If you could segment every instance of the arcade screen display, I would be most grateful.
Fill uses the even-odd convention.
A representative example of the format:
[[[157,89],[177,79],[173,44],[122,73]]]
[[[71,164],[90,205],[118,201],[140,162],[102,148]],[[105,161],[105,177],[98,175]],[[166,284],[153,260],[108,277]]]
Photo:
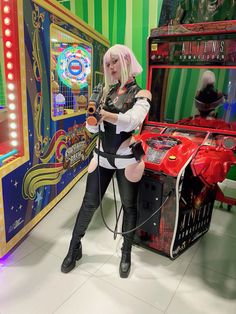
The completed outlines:
[[[73,115],[84,114],[86,109],[89,96],[91,89],[92,47],[89,43],[57,26],[52,25],[50,34],[51,42],[51,101],[52,99],[51,107],[52,119],[59,119]]]
[[[236,117],[236,69],[232,68],[208,67],[177,67],[155,66],[151,68],[151,73],[150,77],[152,98],[152,104],[148,120],[154,122],[158,122],[173,123],[191,125],[190,121],[194,118],[198,117],[200,113],[199,108],[196,102],[196,96],[200,89],[202,84],[201,79],[205,71],[209,71],[213,72],[215,77],[215,82],[214,87],[216,91],[222,94],[221,102],[211,111],[207,121],[206,127],[229,129],[233,126],[235,127]]]
[[[179,139],[169,137],[155,136],[157,137],[152,137],[148,139],[147,139],[146,143],[148,147],[146,155],[146,160],[153,163],[158,164],[161,162],[168,151],[170,149],[176,145],[178,145],[182,142],[178,140]]]

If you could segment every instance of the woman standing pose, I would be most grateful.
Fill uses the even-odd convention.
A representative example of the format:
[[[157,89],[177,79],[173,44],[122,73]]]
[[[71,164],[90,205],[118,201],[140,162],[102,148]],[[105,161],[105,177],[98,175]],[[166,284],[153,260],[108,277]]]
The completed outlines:
[[[99,130],[100,144],[96,146],[93,157],[89,165],[88,170],[86,189],[82,204],[76,220],[72,235],[68,252],[61,266],[62,273],[68,273],[75,267],[76,263],[82,256],[82,250],[81,239],[85,233],[94,213],[100,204],[100,198],[102,198],[115,172],[117,180],[121,201],[123,206],[123,222],[122,226],[123,236],[122,254],[119,271],[122,278],[127,278],[129,274],[131,265],[131,251],[134,232],[125,233],[127,231],[134,229],[136,225],[137,215],[137,198],[138,186],[144,170],[144,161],[136,159],[131,147],[132,132],[142,124],[149,110],[150,106],[151,95],[149,91],[140,89],[135,80],[135,76],[142,72],[142,68],[129,48],[123,45],[115,45],[108,50],[104,56],[103,61],[105,80],[105,85],[103,93],[104,105],[100,112],[101,119],[99,121],[99,125],[93,126],[86,124],[87,129],[93,133],[97,133]]]

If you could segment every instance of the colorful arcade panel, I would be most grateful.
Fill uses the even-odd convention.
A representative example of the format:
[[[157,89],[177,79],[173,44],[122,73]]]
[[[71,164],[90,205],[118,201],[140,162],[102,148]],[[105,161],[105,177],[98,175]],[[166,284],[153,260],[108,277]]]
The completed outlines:
[[[55,1],[27,0],[12,1],[0,0],[0,33],[0,50],[3,57],[0,61],[0,258],[7,254],[56,204],[86,172],[91,152],[97,139],[85,129],[85,123],[86,109],[91,91],[96,84],[103,82],[102,65],[102,58],[109,45],[106,39]]]

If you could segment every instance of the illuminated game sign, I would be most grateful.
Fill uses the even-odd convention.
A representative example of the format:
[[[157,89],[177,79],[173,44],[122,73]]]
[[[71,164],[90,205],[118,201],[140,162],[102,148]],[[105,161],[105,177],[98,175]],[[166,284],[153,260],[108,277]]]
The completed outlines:
[[[185,64],[204,65],[211,64],[213,63],[223,65],[223,64],[228,65],[234,64],[236,59],[236,42],[234,39],[218,40],[204,40],[190,41],[188,40],[180,42],[165,42],[161,42],[154,39],[151,44],[150,51],[150,61],[156,63],[160,64],[165,63],[187,65]]]
[[[67,86],[70,87],[74,84],[76,84],[83,88],[87,86],[87,77],[90,72],[91,62],[91,53],[81,46],[70,46],[61,53],[58,58],[57,69],[60,80]]]
[[[235,66],[236,60],[236,25],[232,22],[225,21],[220,23],[204,23],[184,25],[184,27],[179,25],[167,26],[160,27],[156,29],[152,29],[149,41],[150,61],[150,65],[161,64],[190,66],[205,66],[209,65],[230,66]]]

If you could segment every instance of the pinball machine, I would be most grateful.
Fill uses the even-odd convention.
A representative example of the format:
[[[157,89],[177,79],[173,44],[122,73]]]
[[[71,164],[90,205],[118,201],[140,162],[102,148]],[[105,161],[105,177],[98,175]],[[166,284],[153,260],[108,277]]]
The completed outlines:
[[[224,180],[236,165],[235,152],[236,148],[236,21],[223,21],[218,22],[162,26],[152,30],[147,43],[148,71],[148,80],[147,87],[152,93],[152,102],[149,114],[137,139],[141,141],[145,152],[145,172],[141,182],[139,197],[138,222],[139,227],[135,235],[135,243],[167,256],[173,259],[178,256],[209,230],[213,207],[216,199],[226,203],[230,206],[236,205],[236,199],[225,196],[218,184]],[[195,96],[199,88],[201,77],[206,70],[214,73],[216,87],[224,96],[221,104],[214,109],[214,117],[198,117]]]

